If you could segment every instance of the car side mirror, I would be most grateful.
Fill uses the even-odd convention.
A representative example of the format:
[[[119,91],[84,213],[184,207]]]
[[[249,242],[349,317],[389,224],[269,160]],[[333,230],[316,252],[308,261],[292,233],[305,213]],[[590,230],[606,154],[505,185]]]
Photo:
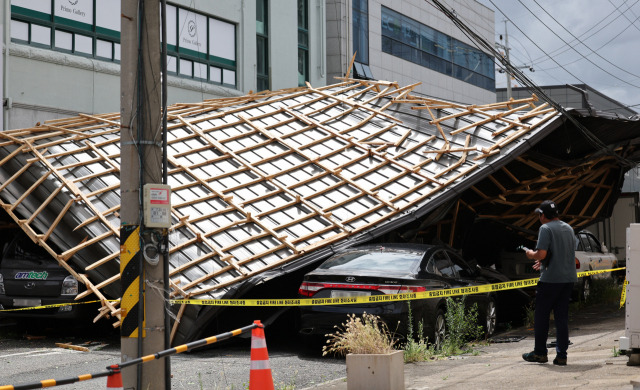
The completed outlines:
[[[608,249],[605,244],[601,244],[601,252],[604,253],[608,253]]]

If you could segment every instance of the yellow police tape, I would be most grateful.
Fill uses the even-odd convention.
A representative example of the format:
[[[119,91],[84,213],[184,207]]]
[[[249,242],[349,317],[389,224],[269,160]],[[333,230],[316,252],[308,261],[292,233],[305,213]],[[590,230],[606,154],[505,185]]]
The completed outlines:
[[[91,301],[73,302],[58,304],[43,305],[39,306],[25,307],[9,309],[6,309],[0,310],[0,312],[21,311],[27,310],[31,310],[49,308],[59,307],[66,306],[79,305],[93,303],[102,302],[99,300],[95,300]],[[115,300],[108,300],[111,302],[115,302]]]
[[[537,285],[539,278],[531,278],[533,279],[516,280],[505,282],[475,286],[407,293],[333,298],[311,298],[289,299],[214,299],[210,300],[188,299],[170,300],[170,304],[186,304],[220,306],[303,306],[370,303],[389,302],[424,299],[494,292],[505,290],[524,288]],[[588,276],[626,269],[624,267],[614,269],[578,272],[578,277]]]
[[[622,287],[622,291],[620,303],[620,308],[621,308],[625,305],[626,301],[626,295],[627,285],[629,284],[628,280],[625,279]]]
[[[505,282],[465,287],[396,294],[331,298],[271,299],[213,299],[209,300],[193,299],[182,299],[170,300],[170,304],[185,304],[219,306],[303,306],[326,305],[388,302],[448,297],[463,295],[493,292],[530,287],[537,285],[539,278],[523,279]],[[31,310],[101,302],[98,300],[93,301],[77,302],[8,309],[0,310],[0,312]],[[613,269],[579,272],[576,276],[581,277],[626,269],[622,267]],[[625,302],[626,283],[623,288],[621,302],[621,308]]]

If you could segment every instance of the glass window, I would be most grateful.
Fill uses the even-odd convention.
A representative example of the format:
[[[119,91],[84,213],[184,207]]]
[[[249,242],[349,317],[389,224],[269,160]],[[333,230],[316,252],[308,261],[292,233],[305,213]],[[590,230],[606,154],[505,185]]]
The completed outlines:
[[[35,24],[31,24],[31,42],[36,44],[40,44],[49,47],[51,46],[51,28]]]
[[[112,59],[113,57],[113,43],[108,41],[101,40],[97,40],[96,45],[96,56],[103,57],[103,58]]]
[[[44,0],[11,0],[11,39],[21,43],[47,47],[84,56],[96,57],[103,60],[120,61],[121,57],[120,35],[121,9],[121,2],[114,0],[82,0],[78,1]],[[167,70],[175,75],[236,86],[236,24],[214,18],[192,10],[173,5],[167,5],[167,46],[170,56]],[[211,81],[208,71],[210,66],[220,69],[217,79]],[[227,77],[223,79],[221,69],[227,70]],[[259,0],[265,5],[267,0]]]
[[[308,0],[298,0],[298,85],[301,86],[305,85],[305,82],[309,81],[309,51],[308,49],[309,43],[308,34],[309,36],[308,25]]]
[[[29,41],[29,24],[20,21],[12,20],[11,23],[11,38],[20,40],[25,41]]]
[[[172,56],[167,56],[167,71],[171,73],[177,73],[177,64],[178,60],[176,57]]]
[[[195,62],[194,65],[194,78],[205,79],[207,79],[207,71],[208,65],[199,62]]]
[[[353,47],[356,57],[356,61],[367,64],[369,63],[369,47],[368,36],[369,32],[368,23],[368,0],[352,0],[352,6],[353,10],[352,14],[353,30]]]
[[[73,49],[73,34],[64,31],[56,30],[55,33],[55,47],[58,48],[70,51]]]
[[[589,235],[587,235],[587,239],[589,240],[589,244],[592,252],[600,252],[601,248],[600,244],[599,243],[593,236]]]
[[[592,251],[591,244],[587,236],[588,235],[582,234],[579,235],[580,244],[579,246],[581,251],[590,252]]]
[[[270,90],[269,69],[268,46],[268,21],[269,17],[268,12],[268,0],[256,0],[256,26],[257,34],[256,38],[257,48],[257,78],[256,83],[258,91]]]
[[[439,250],[433,254],[428,263],[434,263],[431,267],[435,270],[434,274],[440,275],[451,278],[457,278],[457,274],[453,265],[446,254],[444,250]],[[429,268],[429,265],[426,267]]]
[[[118,43],[114,43],[114,60],[119,61],[120,61],[121,57],[121,45]]]
[[[267,24],[268,16],[267,12],[268,6],[268,0],[256,0],[256,30],[257,34],[267,35]]]
[[[191,77],[193,76],[193,62],[185,59],[180,59],[180,67],[179,65],[180,70],[180,74],[184,76]]]
[[[465,261],[460,257],[454,253],[450,252],[447,252],[450,258],[454,265],[454,267],[461,278],[469,279],[475,277],[473,272]]]
[[[209,19],[210,29],[210,36],[213,37],[209,40],[210,52],[211,56],[227,60],[235,61],[236,57],[235,47],[236,43],[235,30],[235,25],[215,19],[211,18]]]
[[[75,52],[92,55],[93,53],[93,39],[90,37],[78,34],[75,34]]]
[[[422,251],[402,250],[386,250],[381,248],[380,250],[356,250],[335,256],[326,261],[317,268],[322,269],[347,270],[355,271],[358,270],[371,270],[378,271],[382,273],[386,271],[393,272],[415,272],[424,254]]]
[[[214,67],[210,67],[210,80],[218,83],[222,83],[222,72],[221,68]]]
[[[480,50],[468,45],[430,27],[420,23],[413,19],[382,6],[381,19],[382,43],[382,51],[428,68],[448,75],[476,86],[493,91],[495,90],[495,75],[493,58]]]
[[[235,85],[236,73],[237,72],[227,69],[223,69],[222,76],[223,74],[223,84]]]

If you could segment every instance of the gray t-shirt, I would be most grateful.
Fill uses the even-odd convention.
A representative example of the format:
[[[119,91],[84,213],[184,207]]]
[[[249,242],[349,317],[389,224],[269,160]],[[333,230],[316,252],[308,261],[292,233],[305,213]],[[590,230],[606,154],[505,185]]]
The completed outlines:
[[[546,266],[541,266],[540,282],[548,283],[562,283],[577,282],[577,274],[575,264],[575,238],[573,230],[569,224],[559,220],[553,220],[540,227],[536,249],[546,250],[548,252],[547,257],[549,260]]]

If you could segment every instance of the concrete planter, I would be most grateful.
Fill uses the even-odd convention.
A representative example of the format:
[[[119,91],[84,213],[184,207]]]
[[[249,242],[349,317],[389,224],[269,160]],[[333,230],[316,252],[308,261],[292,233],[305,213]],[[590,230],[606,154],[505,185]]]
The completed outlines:
[[[403,351],[399,350],[386,354],[347,354],[346,358],[347,378],[347,390],[400,390],[404,389],[404,364]]]

